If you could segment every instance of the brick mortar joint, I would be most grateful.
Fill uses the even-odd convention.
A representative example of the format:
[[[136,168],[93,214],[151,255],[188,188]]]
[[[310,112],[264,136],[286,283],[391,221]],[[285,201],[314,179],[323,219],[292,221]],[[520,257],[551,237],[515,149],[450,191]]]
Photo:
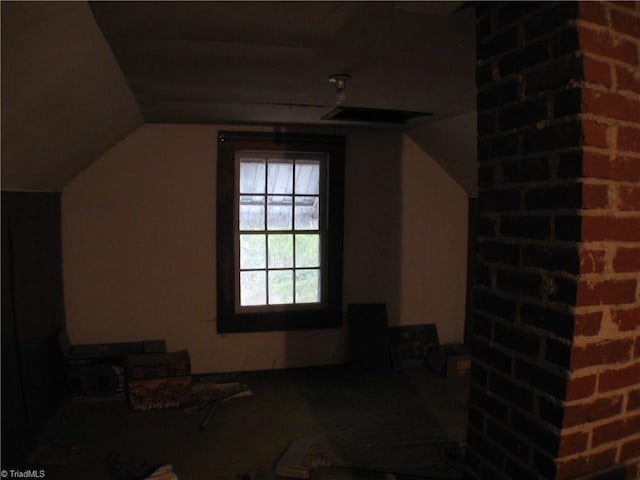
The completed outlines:
[[[592,442],[591,435],[590,436],[587,450],[573,454],[567,455],[560,457],[555,461],[559,463],[566,462],[600,454],[612,450],[616,450],[616,459],[618,456],[619,452],[621,448],[621,445],[617,446],[612,445],[612,442],[607,443],[600,445],[596,447],[591,447],[591,440]],[[589,478],[593,479],[594,477],[589,476],[589,473],[587,473],[587,477],[574,477],[577,478]],[[634,461],[630,459],[626,461]],[[639,456],[633,458],[640,458]],[[590,472],[592,474],[596,472]]]
[[[617,218],[621,218],[640,219],[640,210],[620,210],[608,209],[603,211],[599,209],[593,209],[585,208],[577,211],[575,215],[585,218],[600,217]],[[625,242],[620,240],[611,240],[611,242]],[[627,244],[632,243],[639,243],[634,241],[626,241]]]
[[[605,305],[592,305],[578,306],[574,307],[574,312],[573,312],[576,316],[587,315],[595,313],[603,313],[603,317],[611,310],[621,310],[630,309],[640,306],[639,301],[634,303],[625,304]]]
[[[592,284],[602,283],[611,280],[619,280],[623,281],[630,280],[638,280],[638,272],[617,272],[612,270],[608,271],[606,270],[601,272],[581,272],[577,277],[577,282],[586,282]],[[627,305],[630,303],[622,303],[618,305]],[[629,302],[633,304],[638,302]],[[640,284],[640,280],[636,283]],[[610,305],[602,305],[606,307]]]
[[[553,97],[557,94],[576,88],[576,85],[568,84],[564,86],[527,96],[520,94],[517,99],[511,100],[494,107],[485,107],[478,110],[479,115],[492,113],[496,113],[502,110],[528,103],[545,103],[549,101],[553,101]],[[477,90],[481,93],[500,86],[499,84],[505,82],[497,81],[483,86]],[[514,127],[513,129],[503,130],[494,134],[480,134],[478,138],[498,135],[515,130],[524,128],[522,127]],[[572,115],[566,115],[557,119],[560,120],[570,117]],[[535,124],[536,123],[526,124],[525,128]],[[519,80],[520,77],[513,77]]]
[[[589,177],[555,177],[544,180],[528,181],[524,180],[522,181],[504,182],[499,184],[495,184],[491,186],[483,187],[479,189],[479,199],[482,195],[482,193],[489,193],[498,191],[511,190],[522,193],[522,186],[527,187],[524,191],[528,191],[540,188],[569,187],[583,182],[580,180],[589,179]],[[493,165],[485,162],[480,166],[485,166],[493,168],[502,166],[503,161],[499,161]],[[633,183],[637,185],[637,181]]]
[[[569,315],[573,315],[571,310],[576,307],[573,305],[557,301],[551,301],[547,299],[542,299],[538,297],[529,297],[505,291],[482,285],[483,286],[476,286],[475,291],[490,293],[504,300],[511,301],[536,307],[544,308],[548,308],[552,311],[558,313],[565,313]],[[476,308],[475,307],[474,312],[482,313],[492,318],[501,318],[500,316],[485,312]],[[541,328],[541,331],[548,332]],[[564,337],[558,336],[559,339]]]
[[[522,433],[514,429],[510,424],[511,422],[506,423],[492,416],[477,405],[475,406],[481,413],[490,417],[491,421],[498,425],[499,427],[510,431],[510,432],[521,440],[533,451],[540,451],[545,453],[545,455],[549,455],[549,452],[543,451],[540,445],[531,440]],[[516,459],[516,457],[507,450],[487,435],[480,431],[471,424],[472,429],[477,432],[492,444],[504,453],[511,459]],[[544,427],[548,432],[556,436],[560,439],[561,437],[562,429],[549,425],[550,428]]]
[[[636,121],[626,120],[616,118],[600,114],[588,113],[578,113],[575,117],[581,120],[585,120],[589,121],[609,127],[619,127],[640,128],[640,123]],[[607,147],[592,147],[594,148],[598,148],[606,150],[614,150],[609,146]],[[585,145],[583,146],[587,147],[590,145]]]
[[[517,19],[499,27],[492,23],[491,27],[491,31],[485,38],[485,40],[508,32],[529,20],[538,16],[543,13],[540,9],[538,10],[533,10],[518,18]],[[544,40],[558,32],[566,29],[569,27],[575,27],[577,19],[572,19],[567,21],[567,23],[556,27],[551,30],[538,35],[531,38],[526,41],[523,40],[521,45],[519,45],[518,49],[539,41]],[[496,12],[489,12],[480,17],[476,17],[476,24],[486,20],[488,18],[490,22],[496,14]],[[518,37],[520,41],[520,35]]]
[[[627,394],[637,388],[637,386],[627,386],[626,388],[607,392],[598,392],[595,394],[585,398],[574,400],[566,400],[561,402],[560,406],[564,409],[574,407],[589,406],[593,403],[602,400],[614,400],[621,399],[621,414],[625,412],[624,407],[624,400]],[[580,429],[580,427],[589,427],[591,423],[581,423],[568,427],[562,427],[563,430],[576,429]]]
[[[583,344],[592,343],[605,336],[612,333],[617,335],[619,333],[626,333],[626,339],[633,330],[620,330],[619,325],[614,318],[613,312],[622,312],[623,314],[627,312],[632,312],[640,307],[640,303],[631,303],[629,304],[619,304],[610,309],[598,310],[583,315],[587,315],[597,313],[602,313],[601,318],[601,324],[599,332],[593,335],[576,335],[575,339],[581,339],[575,342],[577,344]],[[590,338],[592,342],[588,342]]]
[[[589,443],[590,447],[589,452],[600,449],[601,447],[605,450],[613,448],[616,448],[617,451],[616,458],[618,458],[621,452],[623,447],[623,443],[633,442],[640,439],[640,434],[631,435],[613,439],[595,447],[591,446],[593,442],[593,432],[590,435],[590,441]],[[637,457],[640,458],[640,455]]]
[[[546,360],[540,357],[531,357],[495,342],[487,338],[486,345],[505,354],[514,360],[522,360],[538,368],[543,369],[568,381],[570,378],[570,371],[556,365],[552,362]],[[517,378],[504,373],[497,368],[486,362],[480,358],[474,357],[474,360],[477,362],[490,373],[493,372],[498,373],[505,378],[508,378],[517,385],[530,389],[534,396],[547,395],[547,393],[535,386],[529,385],[526,381],[517,379]],[[551,338],[553,336],[545,332],[539,337]],[[530,331],[536,330],[536,327],[531,327]],[[491,393],[491,395],[498,396],[498,395]],[[488,388],[484,388],[488,391]]]
[[[568,381],[575,379],[579,379],[592,376],[596,376],[595,391],[590,395],[581,399],[571,400],[571,402],[591,402],[610,395],[618,390],[627,391],[633,391],[638,385],[629,385],[608,391],[598,391],[600,380],[600,375],[626,369],[638,365],[637,359],[622,362],[610,363],[569,370],[568,373]],[[573,348],[589,347],[589,344],[583,345],[576,345],[574,342]],[[610,339],[613,341],[626,339],[626,337]],[[593,343],[593,345],[598,345],[598,343]]]
[[[614,250],[620,248],[635,248],[640,247],[640,242],[616,241],[599,240],[597,241],[582,241],[577,245],[586,249],[606,249],[608,248]]]
[[[598,375],[613,371],[617,371],[637,365],[640,359],[636,358],[627,358],[627,359],[576,368],[570,368],[567,372],[569,381],[594,375]],[[588,349],[590,347],[597,347],[603,344],[608,344],[626,340],[630,340],[628,332],[616,332],[615,335],[597,339],[593,337],[575,337],[572,343],[572,357],[576,350]],[[633,350],[633,340],[628,347],[629,351]]]
[[[640,43],[640,38],[628,33],[615,29],[612,21],[609,21],[607,25],[598,24],[584,19],[579,18],[575,20],[574,25],[580,34],[580,28],[585,28],[596,32],[608,34],[614,41],[622,39],[631,43]],[[633,15],[633,12],[625,9],[623,13],[629,14],[639,19],[640,15]]]
[[[610,186],[615,188],[626,187],[640,187],[640,182],[633,180],[610,179],[594,177],[583,176],[575,179],[576,182],[588,186],[593,185],[606,186]]]
[[[595,420],[590,420],[588,423],[584,422],[570,426],[564,426],[561,428],[562,432],[569,431],[583,431],[584,429],[591,430],[595,427],[610,423],[619,420],[625,420],[629,418],[636,418],[640,416],[640,410],[634,410],[628,411],[624,408],[626,395],[638,387],[636,386],[629,386],[624,389],[620,389],[615,391],[601,392],[600,394],[576,401],[568,401],[562,402],[561,406],[565,409],[576,407],[588,407],[595,402],[605,400],[609,400],[612,405],[620,401],[620,412]]]
[[[618,95],[628,100],[636,101],[640,100],[640,92],[636,92],[631,90],[621,89],[618,87],[610,87],[597,83],[590,82],[587,80],[576,82],[575,87],[583,90],[590,90],[596,93],[611,95]],[[639,121],[632,123],[640,123]]]
[[[583,152],[588,153],[600,154],[604,156],[614,157],[618,156],[627,157],[635,160],[636,159],[640,160],[640,152],[626,151],[618,152],[617,148],[607,147],[598,147],[587,145],[583,145]],[[612,127],[618,127],[616,125]],[[632,182],[636,184],[638,182]]]

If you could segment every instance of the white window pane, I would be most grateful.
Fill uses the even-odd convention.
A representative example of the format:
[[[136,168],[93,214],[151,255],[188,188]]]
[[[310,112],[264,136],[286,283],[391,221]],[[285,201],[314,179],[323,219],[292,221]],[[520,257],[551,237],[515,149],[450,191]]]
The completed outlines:
[[[319,191],[320,167],[320,160],[297,160],[296,163],[295,190],[296,194],[318,195]]]
[[[291,160],[269,159],[267,176],[268,182],[268,194],[291,194],[293,191],[293,163]]]
[[[319,227],[319,201],[318,197],[304,196],[295,196],[295,230],[317,230]]]
[[[316,269],[308,270],[296,270],[296,303],[316,303],[320,302],[320,272]]]
[[[266,305],[266,272],[261,271],[240,272],[240,303],[242,306],[261,305]]]
[[[287,234],[280,234],[278,235],[269,235],[268,240],[268,268],[289,268],[293,267],[293,235]]]
[[[297,268],[306,267],[320,267],[320,238],[319,234],[300,234],[295,236],[295,254],[296,258],[295,263]]]
[[[289,270],[285,270],[283,271],[269,271],[268,276],[269,274],[269,304],[288,304],[293,303],[293,271]]]
[[[265,268],[266,264],[266,254],[265,235],[240,235],[240,269],[254,269]]]
[[[239,226],[240,230],[265,230],[265,204],[265,197],[261,195],[255,195],[251,196],[245,195],[240,195],[239,214]]]
[[[269,196],[267,211],[267,230],[292,230],[292,196]]]
[[[261,159],[249,159],[243,158],[240,162],[240,193],[264,193],[265,187],[265,173],[266,171],[265,160]]]

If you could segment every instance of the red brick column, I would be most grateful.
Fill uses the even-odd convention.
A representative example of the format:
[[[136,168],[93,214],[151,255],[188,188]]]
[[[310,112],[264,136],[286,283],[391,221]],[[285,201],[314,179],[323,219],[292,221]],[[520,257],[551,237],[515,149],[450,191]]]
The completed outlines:
[[[606,473],[629,479],[640,477],[640,214],[640,2],[479,3],[477,19],[477,82],[479,183],[478,264],[472,346],[474,358],[471,381],[467,457],[469,478],[587,478]]]
[[[572,347],[568,396],[565,402],[561,448],[558,463],[558,478],[569,478],[619,465],[618,470],[626,472],[626,478],[640,478],[637,468],[640,461],[640,297],[638,292],[640,269],[640,5],[636,2],[580,2],[577,27],[583,59],[584,81],[580,83],[582,121],[585,133],[581,170],[583,197],[580,274],[578,278],[575,312],[576,329]]]

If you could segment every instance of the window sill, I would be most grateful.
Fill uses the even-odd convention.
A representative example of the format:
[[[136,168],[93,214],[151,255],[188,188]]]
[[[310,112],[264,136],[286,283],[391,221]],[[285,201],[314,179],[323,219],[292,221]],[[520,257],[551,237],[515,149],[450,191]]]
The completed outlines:
[[[340,328],[342,324],[342,312],[338,310],[331,310],[324,309],[320,310],[288,311],[275,312],[219,314],[217,321],[217,333],[240,333],[274,331],[306,330],[315,329]]]

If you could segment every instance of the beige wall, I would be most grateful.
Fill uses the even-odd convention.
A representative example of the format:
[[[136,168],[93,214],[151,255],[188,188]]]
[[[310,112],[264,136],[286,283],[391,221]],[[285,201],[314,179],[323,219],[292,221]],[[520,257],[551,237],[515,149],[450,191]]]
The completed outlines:
[[[66,186],[62,198],[62,215],[66,322],[72,344],[164,338],[170,350],[189,348],[194,373],[290,367],[341,363],[348,360],[348,342],[345,329],[216,335],[215,215],[216,126],[145,124],[112,148]],[[412,141],[400,133],[356,129],[348,133],[346,181],[344,291],[345,305],[354,302],[387,302],[390,325],[436,322],[442,340],[461,340],[463,332],[466,241],[466,193]]]
[[[471,197],[478,197],[477,174],[478,168],[477,164],[476,137],[477,113],[475,110],[439,120],[429,122],[409,128],[407,135],[419,145],[430,157],[450,174]]]
[[[463,187],[455,181],[412,140],[405,135],[402,145],[402,225],[401,294],[400,301],[403,324],[436,323],[441,343],[459,342],[463,339],[464,328],[466,287],[468,198]]]

